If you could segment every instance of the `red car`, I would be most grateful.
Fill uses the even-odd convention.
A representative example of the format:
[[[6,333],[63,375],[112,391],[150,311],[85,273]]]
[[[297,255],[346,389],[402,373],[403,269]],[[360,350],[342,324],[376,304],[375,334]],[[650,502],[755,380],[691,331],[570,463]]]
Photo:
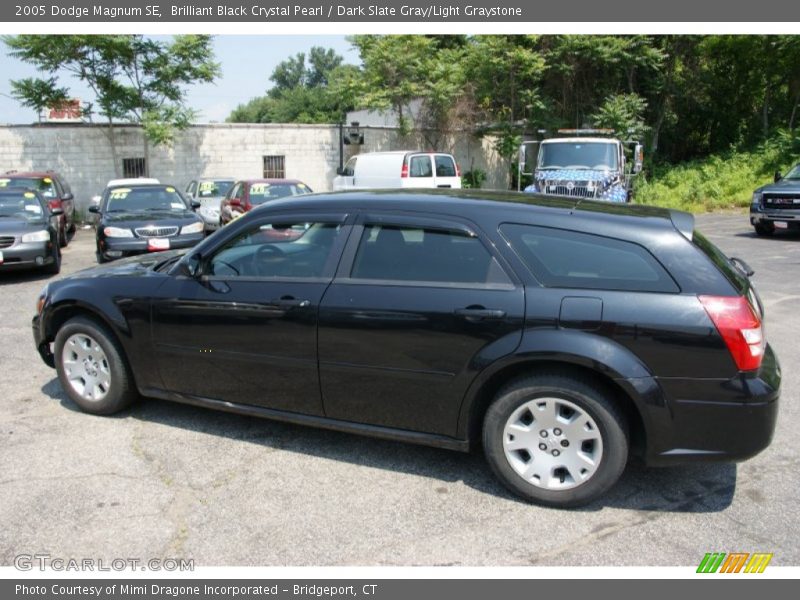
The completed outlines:
[[[60,209],[63,213],[59,215],[58,228],[58,242],[61,247],[66,246],[69,240],[69,236],[75,232],[74,211],[74,196],[68,184],[59,174],[52,171],[19,172],[15,171],[9,171],[0,176],[0,191],[15,188],[29,188],[39,192],[49,204],[51,210]]]
[[[256,206],[272,200],[289,196],[297,196],[312,193],[311,189],[301,181],[292,179],[262,179],[238,180],[230,189],[221,203],[220,210],[220,225],[224,225]]]

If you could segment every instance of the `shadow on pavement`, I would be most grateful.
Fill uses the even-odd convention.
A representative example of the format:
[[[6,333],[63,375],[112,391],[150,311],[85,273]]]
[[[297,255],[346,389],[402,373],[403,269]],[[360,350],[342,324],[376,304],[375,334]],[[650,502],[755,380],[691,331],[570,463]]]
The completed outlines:
[[[447,482],[460,481],[478,491],[516,502],[524,502],[506,490],[494,477],[479,451],[467,454],[325,430],[221,412],[159,400],[143,399],[127,410],[108,419],[133,419],[170,426],[276,449],[359,465],[410,474]],[[722,511],[731,504],[736,485],[736,464],[708,464],[668,468],[648,469],[632,461],[615,487],[600,500],[577,510],[594,511],[607,507],[642,511],[704,513]],[[69,410],[80,411],[62,389],[56,377],[42,387],[42,392]]]

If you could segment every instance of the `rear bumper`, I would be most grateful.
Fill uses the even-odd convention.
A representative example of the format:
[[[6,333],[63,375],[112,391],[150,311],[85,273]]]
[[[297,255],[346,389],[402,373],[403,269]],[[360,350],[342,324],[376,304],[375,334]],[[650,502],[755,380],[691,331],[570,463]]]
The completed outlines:
[[[769,446],[773,437],[779,406],[781,372],[776,356],[768,345],[761,370],[750,373],[740,373],[730,380],[706,379],[662,378],[657,380],[665,399],[664,405],[648,407],[645,458],[646,464],[663,466],[693,462],[724,461],[741,461],[753,457]]]

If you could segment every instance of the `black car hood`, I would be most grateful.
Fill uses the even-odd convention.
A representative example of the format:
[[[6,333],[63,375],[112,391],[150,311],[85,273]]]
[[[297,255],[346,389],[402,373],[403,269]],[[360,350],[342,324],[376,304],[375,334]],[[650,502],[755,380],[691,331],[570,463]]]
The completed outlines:
[[[126,227],[133,228],[157,224],[160,226],[183,226],[201,220],[201,218],[192,211],[187,210],[179,212],[166,210],[166,211],[121,212],[119,213],[113,212],[108,212],[103,214],[102,221],[104,225],[122,225]]]
[[[144,254],[118,260],[111,263],[99,265],[78,271],[62,279],[76,279],[110,277],[126,277],[147,276],[151,274],[164,275],[153,271],[154,267],[165,262],[171,258],[185,254],[189,249],[181,249],[168,251]]]
[[[37,231],[49,228],[47,222],[43,221],[30,222],[22,219],[6,218],[0,218],[0,235],[13,235],[18,236],[28,232]]]
[[[785,192],[800,192],[800,179],[784,179],[776,183],[768,184],[757,189],[756,192],[766,193]]]

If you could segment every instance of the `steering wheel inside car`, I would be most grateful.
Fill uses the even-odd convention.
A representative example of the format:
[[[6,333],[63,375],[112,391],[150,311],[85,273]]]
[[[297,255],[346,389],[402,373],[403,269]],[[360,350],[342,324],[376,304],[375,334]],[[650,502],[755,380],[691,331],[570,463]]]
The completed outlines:
[[[271,269],[265,269],[265,264],[276,258],[280,258],[286,254],[278,247],[274,244],[270,243],[265,243],[253,254],[252,263],[253,272],[259,275],[267,276],[275,274]]]

